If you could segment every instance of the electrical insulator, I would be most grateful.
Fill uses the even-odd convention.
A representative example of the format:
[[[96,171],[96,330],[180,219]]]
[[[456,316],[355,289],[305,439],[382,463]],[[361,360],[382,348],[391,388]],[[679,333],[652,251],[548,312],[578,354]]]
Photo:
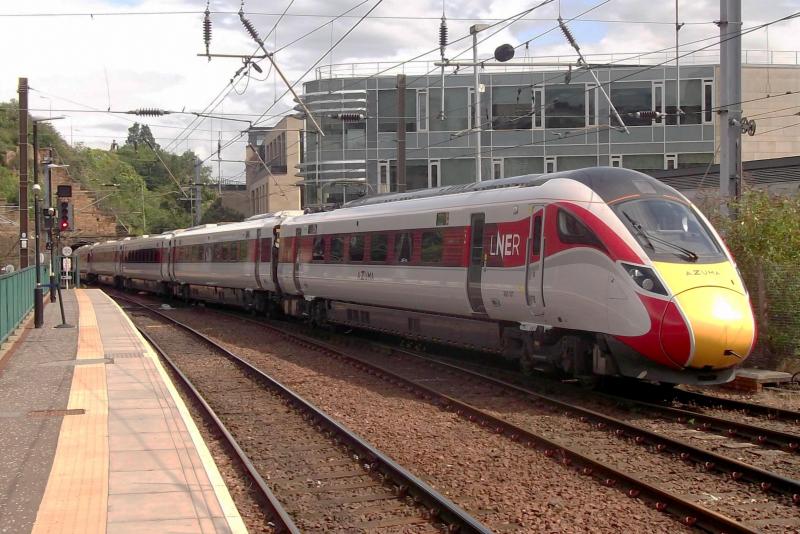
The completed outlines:
[[[659,119],[662,115],[660,112],[651,110],[652,111],[640,111],[635,113],[635,118],[650,119]]]
[[[258,33],[255,28],[251,21],[250,21],[244,16],[243,3],[238,13],[240,20],[247,31],[256,42],[261,45],[262,43],[261,39],[259,38]]]
[[[130,113],[140,116],[160,116],[170,114],[171,112],[155,108],[140,108],[142,109],[137,109]]]
[[[444,57],[446,47],[448,43],[448,29],[446,19],[443,15],[441,21],[439,32],[439,38],[440,52],[442,57]]]
[[[206,9],[204,13],[203,28],[203,35],[205,46],[207,56],[210,56],[209,48],[211,40],[212,34],[212,23],[210,17],[209,4],[207,3]]]
[[[560,16],[558,20],[560,28],[565,37],[570,44],[576,51],[580,50],[578,45],[573,36],[570,30],[564,22]]]
[[[357,122],[365,120],[366,117],[362,114],[358,113],[339,113],[332,116],[331,118],[339,119],[344,122]]]

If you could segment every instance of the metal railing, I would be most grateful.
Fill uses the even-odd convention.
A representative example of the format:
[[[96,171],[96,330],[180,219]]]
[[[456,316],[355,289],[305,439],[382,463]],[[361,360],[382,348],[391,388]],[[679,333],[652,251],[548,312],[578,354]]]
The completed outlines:
[[[354,78],[372,76],[379,74],[387,76],[401,74],[419,75],[430,73],[435,76],[438,69],[435,65],[438,59],[427,61],[413,61],[400,64],[389,61],[330,64],[317,67],[315,71],[317,80],[336,78]],[[620,67],[627,66],[643,66],[660,64],[665,62],[664,67],[674,66],[669,61],[674,60],[674,52],[646,53],[632,52],[628,53],[586,54],[587,62],[595,64],[613,64]],[[575,64],[576,58],[573,54],[552,56],[518,57],[509,61],[502,66],[485,66],[483,72],[492,73],[558,70],[559,66],[532,67],[515,64],[521,62],[535,62],[563,64],[563,69]],[[741,62],[745,65],[800,65],[800,50],[783,50],[743,49]],[[707,49],[680,57],[681,65],[713,65],[719,63],[719,49]]]
[[[28,313],[32,310],[34,302],[34,290],[36,277],[35,272],[35,267],[28,267],[19,271],[4,275],[0,275],[0,343],[4,342],[19,325]],[[48,280],[49,272],[46,267],[42,267],[42,280]],[[47,286],[43,285],[46,293]]]

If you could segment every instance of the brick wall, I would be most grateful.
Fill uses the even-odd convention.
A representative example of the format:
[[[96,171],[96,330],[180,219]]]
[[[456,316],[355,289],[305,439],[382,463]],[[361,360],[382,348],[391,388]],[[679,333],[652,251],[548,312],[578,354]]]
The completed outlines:
[[[79,182],[70,179],[66,168],[51,168],[52,176],[52,185],[54,190],[60,185],[68,184],[72,186],[72,196],[70,200],[73,206],[73,213],[75,224],[75,230],[64,234],[61,241],[68,244],[79,242],[105,240],[127,235],[125,228],[117,224],[117,220],[113,215],[102,210],[97,203],[98,194],[84,189]]]

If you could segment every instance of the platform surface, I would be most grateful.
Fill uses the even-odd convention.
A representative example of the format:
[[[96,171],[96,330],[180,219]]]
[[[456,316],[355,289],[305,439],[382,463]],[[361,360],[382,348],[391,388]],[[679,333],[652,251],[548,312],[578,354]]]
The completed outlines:
[[[73,533],[145,533],[149,532],[210,533],[245,532],[245,527],[197,428],[154,353],[116,303],[98,289],[64,291],[67,321],[76,327],[71,329],[53,329],[60,321],[57,304],[46,306],[44,329],[32,329],[30,325],[0,367],[0,487],[0,533]]]

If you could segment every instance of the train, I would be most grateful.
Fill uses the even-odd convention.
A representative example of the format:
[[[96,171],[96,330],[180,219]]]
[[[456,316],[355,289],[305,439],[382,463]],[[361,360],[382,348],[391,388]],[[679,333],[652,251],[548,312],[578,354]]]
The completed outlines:
[[[417,340],[478,350],[488,357],[517,361],[524,370],[544,369],[572,377],[613,376],[664,384],[715,384],[727,382],[753,349],[757,332],[749,296],[731,253],[706,217],[681,193],[651,177],[630,169],[597,167],[360,198],[330,211],[312,213],[286,212],[256,216],[242,222],[213,224],[83,246],[76,251],[80,279],[182,299],[238,306],[261,314],[301,318],[314,324],[373,330]]]

